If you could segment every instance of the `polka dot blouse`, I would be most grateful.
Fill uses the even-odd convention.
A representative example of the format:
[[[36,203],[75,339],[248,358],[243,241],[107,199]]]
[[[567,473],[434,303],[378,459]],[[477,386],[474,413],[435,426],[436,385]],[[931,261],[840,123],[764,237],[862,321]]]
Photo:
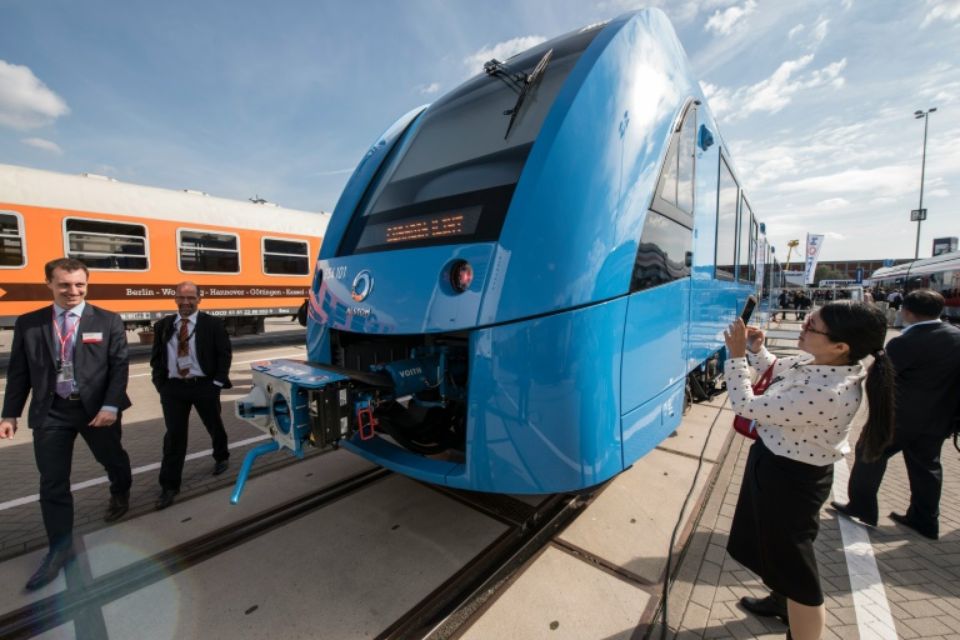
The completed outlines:
[[[748,353],[747,358],[731,358],[725,362],[725,375],[730,403],[737,414],[756,421],[758,435],[769,449],[778,455],[815,465],[826,465],[837,461],[849,450],[848,435],[851,423],[862,401],[862,383],[865,373],[860,363],[852,366],[812,365],[812,356],[806,355],[789,357],[775,360],[772,383],[762,395],[753,395],[751,379],[767,370],[776,358],[764,348],[757,354]]]

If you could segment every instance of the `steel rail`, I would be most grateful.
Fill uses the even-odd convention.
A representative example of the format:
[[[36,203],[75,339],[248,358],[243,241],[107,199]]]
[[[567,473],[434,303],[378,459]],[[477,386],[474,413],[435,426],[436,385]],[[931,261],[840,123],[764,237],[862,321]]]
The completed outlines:
[[[516,523],[457,572],[377,636],[377,640],[406,640],[417,638],[444,640],[454,637],[501,587],[514,576],[561,531],[575,519],[596,494],[559,494],[551,496],[529,514],[522,522]],[[477,505],[480,510],[489,512],[488,506]],[[462,495],[458,498],[466,503],[470,500]]]

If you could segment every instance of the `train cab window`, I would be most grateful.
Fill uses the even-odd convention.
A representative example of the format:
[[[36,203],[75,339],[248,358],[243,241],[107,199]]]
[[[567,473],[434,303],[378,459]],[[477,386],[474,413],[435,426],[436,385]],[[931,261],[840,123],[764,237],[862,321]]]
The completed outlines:
[[[367,252],[497,240],[515,188],[537,135],[571,71],[603,25],[599,25],[542,43],[501,63],[488,62],[486,69],[474,68],[479,73],[429,107],[413,124],[385,164],[370,193],[355,213],[337,253],[342,256]],[[514,80],[520,74],[531,74],[540,62],[546,65],[533,85],[518,85]],[[524,91],[524,101],[518,101],[520,91]]]
[[[147,234],[145,225],[97,220],[66,218],[64,224],[66,257],[82,260],[90,269],[103,270],[148,270]]]
[[[739,230],[739,267],[737,273],[737,280],[741,282],[753,282],[754,278],[753,273],[753,256],[751,239],[752,239],[753,218],[752,211],[745,197],[741,196],[741,204]]]
[[[180,269],[185,272],[228,273],[239,273],[240,267],[238,235],[196,230],[179,230],[178,235],[179,240],[178,247]]]
[[[0,211],[0,268],[25,267],[26,259],[23,223],[20,214],[12,211]]]
[[[734,280],[736,261],[738,185],[725,159],[721,153],[718,189],[716,249],[715,262],[715,278],[720,279]]]
[[[691,100],[687,106],[681,125],[671,138],[653,201],[645,219],[631,280],[631,292],[653,287],[689,276],[692,255],[693,199],[694,177],[694,136],[696,128],[696,110]]]
[[[631,281],[631,292],[643,290],[689,276],[690,272],[690,264],[688,258],[692,249],[692,233],[690,229],[655,211],[648,210],[645,220]]]
[[[693,221],[689,219],[693,212],[694,174],[696,122],[696,109],[690,101],[680,128],[671,139],[652,208],[684,223]]]
[[[300,241],[270,238],[263,238],[262,243],[263,272],[268,275],[309,275],[309,244],[305,241]]]

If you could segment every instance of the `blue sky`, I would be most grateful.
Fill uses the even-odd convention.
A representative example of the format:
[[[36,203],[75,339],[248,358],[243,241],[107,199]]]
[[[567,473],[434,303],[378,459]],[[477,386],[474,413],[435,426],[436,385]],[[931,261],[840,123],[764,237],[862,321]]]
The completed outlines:
[[[331,211],[353,166],[382,131],[407,110],[433,100],[479,70],[481,62],[641,6],[660,6],[670,17],[714,108],[748,194],[782,260],[786,242],[810,232],[827,234],[821,259],[913,257],[916,228],[908,213],[918,206],[923,122],[912,117],[916,109],[938,108],[930,117],[924,204],[930,214],[922,229],[920,255],[929,255],[932,238],[960,234],[960,66],[960,0],[772,0],[666,0],[643,3],[626,0],[488,0],[221,1],[0,0],[0,162],[70,173],[101,173],[131,182],[176,189],[189,188],[239,200],[257,195],[290,208]]]

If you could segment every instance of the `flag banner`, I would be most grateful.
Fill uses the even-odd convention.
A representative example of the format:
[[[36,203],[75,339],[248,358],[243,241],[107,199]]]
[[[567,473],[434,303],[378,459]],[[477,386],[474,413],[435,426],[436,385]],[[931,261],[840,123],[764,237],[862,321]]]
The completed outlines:
[[[804,283],[809,285],[814,283],[815,270],[817,265],[819,253],[825,236],[821,234],[807,234],[806,255],[806,259],[804,277]]]

